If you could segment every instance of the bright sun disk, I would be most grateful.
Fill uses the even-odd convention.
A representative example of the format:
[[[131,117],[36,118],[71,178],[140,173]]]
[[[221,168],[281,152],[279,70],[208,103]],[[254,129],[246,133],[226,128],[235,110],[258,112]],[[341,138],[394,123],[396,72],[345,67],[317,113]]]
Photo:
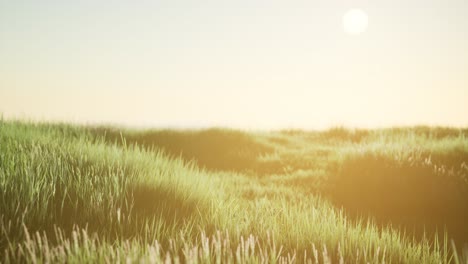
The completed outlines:
[[[345,32],[351,35],[358,35],[365,32],[368,26],[368,16],[363,10],[359,9],[352,9],[348,11],[347,11],[343,17],[343,27]]]

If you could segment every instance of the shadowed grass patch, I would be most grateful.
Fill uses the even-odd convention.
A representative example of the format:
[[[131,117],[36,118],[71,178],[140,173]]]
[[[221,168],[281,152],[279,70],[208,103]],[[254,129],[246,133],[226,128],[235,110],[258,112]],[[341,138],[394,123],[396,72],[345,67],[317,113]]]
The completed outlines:
[[[353,156],[344,161],[340,168],[328,180],[328,195],[335,204],[346,209],[353,216],[369,215],[373,216],[381,223],[405,227],[410,233],[414,232],[420,236],[426,231],[432,234],[437,230],[441,232],[446,228],[450,236],[460,242],[468,242],[468,227],[465,222],[468,217],[468,184],[466,180],[468,175],[468,167],[463,163],[459,163],[458,159],[450,161],[453,167],[446,167],[435,164],[429,158],[421,159],[395,160],[390,157],[377,154],[371,154],[367,153],[360,156]],[[444,161],[450,158],[445,156]]]
[[[257,157],[262,154],[272,152],[271,148],[255,141],[251,136],[239,131],[224,129],[212,129],[196,131],[183,131],[163,130],[157,131],[131,132],[119,131],[106,128],[95,128],[90,131],[96,135],[103,136],[106,141],[120,143],[124,140],[129,145],[137,145],[145,147],[156,147],[173,157],[181,157],[188,161],[193,160],[202,168],[213,170],[224,170],[239,171],[252,169],[255,166]]]

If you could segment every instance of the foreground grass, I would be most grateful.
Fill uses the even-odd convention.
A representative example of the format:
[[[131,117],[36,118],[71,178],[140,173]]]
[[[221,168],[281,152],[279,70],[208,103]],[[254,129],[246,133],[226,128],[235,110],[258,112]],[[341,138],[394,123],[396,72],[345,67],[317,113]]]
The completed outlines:
[[[446,263],[463,261],[463,254],[454,254],[457,247],[448,240],[454,237],[457,244],[464,239],[467,199],[466,188],[468,141],[463,130],[421,128],[404,130],[364,131],[331,130],[323,133],[290,131],[247,134],[235,131],[219,130],[175,132],[167,131],[134,132],[103,128],[89,128],[64,125],[34,124],[0,121],[0,261],[5,263],[28,262],[184,262],[316,262],[381,263]],[[413,234],[409,224],[427,225],[430,230],[426,235]],[[422,220],[432,214],[446,216],[429,223]],[[389,199],[389,195],[406,199],[407,203]],[[433,232],[447,227],[450,233]],[[407,228],[407,234],[394,224]],[[403,214],[411,220],[397,218]]]

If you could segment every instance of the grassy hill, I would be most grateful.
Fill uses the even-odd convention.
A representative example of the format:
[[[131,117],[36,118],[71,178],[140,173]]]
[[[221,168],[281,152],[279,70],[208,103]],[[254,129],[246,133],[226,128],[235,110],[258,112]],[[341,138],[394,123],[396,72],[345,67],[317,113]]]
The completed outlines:
[[[322,132],[286,131],[262,132],[245,132],[223,129],[182,131],[162,130],[137,131],[108,127],[87,127],[62,124],[39,124],[11,121],[0,121],[0,263],[30,262],[34,263],[55,262],[68,263],[125,262],[213,262],[220,263],[231,262],[254,263],[260,262],[367,263],[455,263],[468,261],[463,245],[468,238],[468,129],[420,127],[376,130],[351,130],[337,128]]]

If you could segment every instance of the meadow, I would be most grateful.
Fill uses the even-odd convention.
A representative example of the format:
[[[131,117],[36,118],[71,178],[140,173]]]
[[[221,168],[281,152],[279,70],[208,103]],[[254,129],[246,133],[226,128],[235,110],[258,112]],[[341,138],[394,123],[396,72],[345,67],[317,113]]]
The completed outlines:
[[[335,128],[324,131],[241,131],[226,129],[180,130],[136,130],[114,127],[99,127],[0,120],[0,263],[312,263],[468,263],[468,168],[468,129],[433,127],[417,127],[364,130]]]

